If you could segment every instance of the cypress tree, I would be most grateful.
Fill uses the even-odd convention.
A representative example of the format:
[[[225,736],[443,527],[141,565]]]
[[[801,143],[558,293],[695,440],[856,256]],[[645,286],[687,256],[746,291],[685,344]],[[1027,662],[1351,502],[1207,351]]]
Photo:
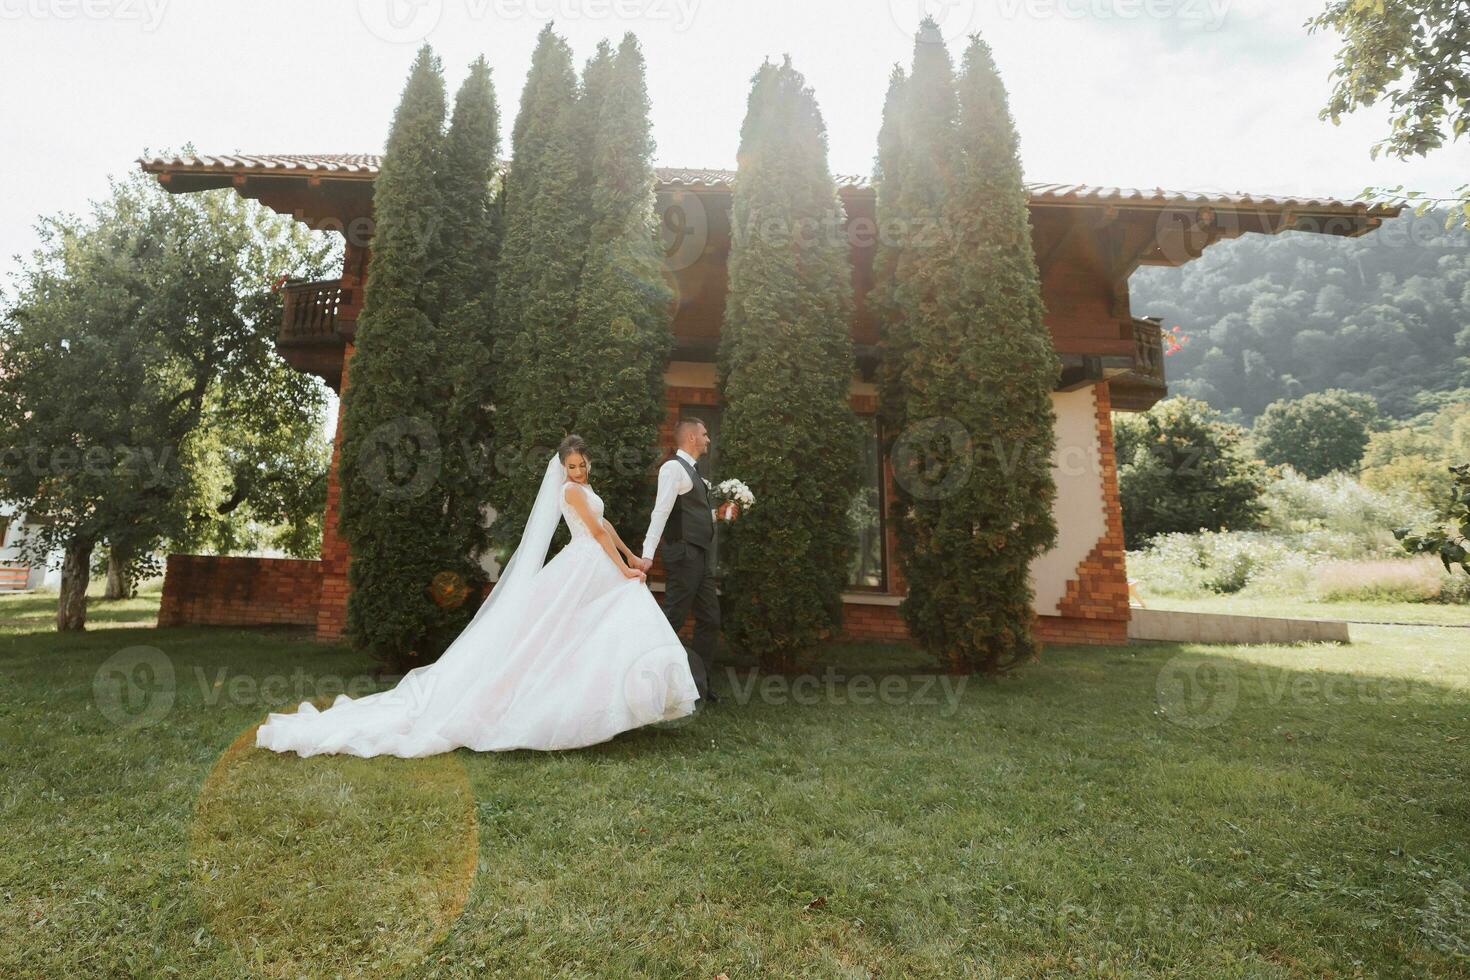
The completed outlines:
[[[895,65],[892,70],[883,110],[873,177],[876,201],[875,213],[879,234],[874,255],[874,283],[868,295],[868,304],[883,327],[878,343],[879,435],[885,456],[890,455],[893,436],[903,429],[905,422],[902,370],[908,356],[908,338],[897,295],[897,270],[902,251],[902,230],[904,222],[899,204],[902,197],[902,166],[904,105],[906,74],[901,66]]]
[[[1043,312],[1013,122],[987,46],[975,37],[966,53],[962,76],[955,81],[943,43],[921,30],[905,102],[899,212],[906,218],[921,215],[920,228],[911,224],[897,265],[895,297],[909,342],[900,373],[905,430],[895,451],[896,479],[903,492],[900,545],[911,590],[901,610],[914,637],[955,670],[1004,671],[1037,653],[1031,628],[1034,612],[1028,573],[1031,560],[1055,541],[1051,464],[1055,421],[1050,397],[1060,366],[1042,319]],[[940,234],[911,237],[931,227]]]
[[[514,546],[521,534],[547,458],[568,430],[570,411],[584,395],[582,388],[595,366],[585,361],[572,339],[578,281],[585,249],[586,216],[580,184],[578,88],[569,46],[547,25],[539,34],[512,134],[513,158],[505,181],[502,247],[496,286],[496,323],[493,349],[496,448],[490,485],[497,516],[490,533],[503,550]]]
[[[351,550],[346,631],[349,638],[397,670],[422,662],[431,654],[428,637],[459,612],[434,600],[434,578],[442,572],[472,577],[471,563],[446,535],[442,432],[436,397],[443,388],[443,365],[433,316],[438,279],[435,223],[441,215],[441,195],[435,177],[441,158],[446,97],[440,62],[427,45],[418,53],[393,120],[374,194],[375,230],[368,282],[342,403],[341,498],[339,526]]]
[[[607,38],[598,42],[594,56],[585,63],[582,74],[577,114],[579,165],[582,185],[586,192],[582,201],[584,207],[591,209],[592,189],[597,179],[595,143],[601,122],[602,112],[614,82],[615,60],[614,50]]]
[[[435,324],[444,385],[435,406],[445,451],[442,457],[445,535],[454,555],[477,556],[488,544],[481,506],[489,494],[485,482],[494,439],[491,430],[490,346],[493,339],[494,289],[499,232],[492,194],[499,171],[498,109],[489,67],[483,58],[475,60],[457,95],[438,174],[441,205]],[[434,645],[446,645],[463,627],[476,605],[463,599],[478,593],[484,582],[483,570],[475,563],[466,582],[460,583],[451,575],[440,576],[435,593],[438,602],[458,610]]]
[[[665,413],[663,377],[670,350],[671,292],[663,277],[657,234],[651,127],[643,57],[635,37],[627,34],[612,57],[604,46],[587,70],[583,98],[596,104],[583,118],[595,124],[589,140],[591,181],[588,246],[577,295],[574,341],[590,370],[577,380],[568,425],[589,441],[610,522],[628,528],[647,512],[647,477],[657,442],[658,427]]]
[[[858,483],[860,432],[848,398],[855,365],[849,329],[852,304],[848,251],[834,182],[828,166],[825,126],[811,90],[787,58],[780,67],[766,62],[755,74],[742,130],[733,200],[729,287],[719,350],[720,385],[726,407],[722,422],[722,467],[748,484],[758,503],[732,527],[723,583],[730,605],[727,633],[734,645],[758,651],[767,670],[792,670],[796,654],[840,624],[842,591],[852,539],[847,512]]]

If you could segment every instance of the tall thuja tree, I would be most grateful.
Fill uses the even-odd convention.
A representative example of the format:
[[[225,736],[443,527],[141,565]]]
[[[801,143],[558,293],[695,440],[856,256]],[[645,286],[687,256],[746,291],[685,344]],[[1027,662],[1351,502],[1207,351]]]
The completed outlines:
[[[1060,366],[1045,326],[1013,121],[987,45],[973,37],[957,80],[935,25],[927,22],[920,30],[913,72],[906,87],[899,213],[910,220],[896,270],[895,298],[909,339],[901,379],[904,427],[895,447],[896,481],[903,491],[901,547],[911,590],[901,610],[912,634],[954,670],[1003,671],[1035,655],[1033,597],[1028,578],[1031,560],[1056,541],[1051,460],[1055,437],[1051,394]]]
[[[887,95],[875,169],[876,210],[880,247],[875,259],[876,312],[882,317],[879,380],[879,409],[885,454],[894,464],[894,495],[888,506],[900,560],[910,585],[904,612],[915,611],[933,581],[917,538],[924,526],[916,512],[918,505],[933,506],[933,498],[964,471],[947,458],[952,449],[943,426],[924,414],[923,392],[911,388],[929,384],[924,372],[929,366],[942,367],[944,354],[926,340],[939,332],[936,322],[944,313],[939,263],[945,260],[945,211],[960,164],[956,126],[959,109],[952,61],[932,22],[925,21],[916,37],[910,73],[894,70]],[[946,456],[926,459],[930,442]]]
[[[595,121],[590,140],[591,181],[588,247],[579,285],[572,342],[579,354],[572,363],[592,365],[584,376],[567,380],[576,392],[569,400],[568,424],[588,441],[610,521],[626,528],[646,514],[646,480],[657,441],[658,426],[665,413],[663,376],[669,355],[671,293],[663,277],[657,237],[652,137],[643,57],[635,37],[626,34],[612,59],[601,49],[584,74],[583,99],[596,99],[596,112],[583,117]]]
[[[874,283],[868,295],[868,305],[883,327],[880,338],[878,372],[880,437],[887,455],[893,436],[903,429],[905,422],[902,376],[908,353],[906,326],[897,300],[898,268],[903,252],[901,231],[904,225],[902,207],[903,131],[906,72],[896,64],[891,73],[884,105],[873,178],[876,200],[876,221],[884,233],[877,238],[874,261]]]
[[[765,63],[755,74],[741,137],[733,202],[729,286],[719,353],[720,384],[726,408],[722,421],[722,465],[749,485],[758,502],[733,528],[723,584],[731,604],[727,630],[733,644],[758,652],[766,669],[792,670],[797,655],[840,624],[842,591],[853,537],[847,511],[858,482],[860,432],[848,398],[855,365],[849,330],[852,304],[847,248],[835,186],[828,164],[825,127],[811,89],[787,59],[781,66]]]
[[[942,622],[936,647],[985,671],[1003,670],[1038,653],[1032,630],[1035,595],[1028,578],[1032,560],[1056,543],[1055,484],[1052,469],[1056,420],[1052,394],[1062,368],[1044,319],[1039,273],[1035,260],[1017,136],[1006,93],[987,43],[973,35],[964,55],[959,85],[959,132],[963,161],[950,223],[956,247],[953,287],[960,316],[954,338],[964,380],[954,393],[967,392],[962,420],[974,435],[976,466],[960,496],[959,519],[942,522],[944,540],[963,527],[949,557],[950,573],[965,572],[964,591],[980,599],[971,615],[957,615],[945,599],[931,606],[928,618]]]
[[[585,251],[587,218],[579,163],[578,88],[570,47],[546,25],[539,35],[512,134],[513,159],[505,180],[502,243],[496,283],[496,317],[493,352],[496,448],[490,489],[497,516],[490,533],[503,550],[514,546],[524,526],[547,458],[570,427],[573,411],[592,372],[613,366],[589,363],[581,346],[573,342],[578,282]]]
[[[436,388],[437,426],[442,435],[441,483],[445,501],[443,519],[446,554],[475,557],[489,544],[481,507],[488,494],[485,484],[494,444],[492,423],[491,346],[493,339],[494,293],[499,231],[492,193],[499,174],[498,110],[489,66],[482,57],[474,62],[456,97],[437,176],[440,199],[433,320],[442,373]],[[461,630],[474,605],[463,601],[482,587],[484,574],[478,563],[466,566],[467,581],[460,581],[453,575],[439,575],[434,592],[435,601],[457,611],[429,646],[441,647]]]
[[[614,82],[616,54],[609,41],[605,38],[598,43],[594,56],[587,61],[583,68],[577,108],[578,160],[582,186],[585,192],[581,200],[582,206],[590,209],[592,189],[597,180],[596,155],[596,141],[602,127],[601,118]]]
[[[442,196],[435,177],[441,161],[446,100],[439,59],[425,46],[418,53],[392,123],[374,194],[375,229],[368,281],[343,398],[340,528],[351,549],[346,630],[350,639],[398,671],[437,655],[432,638],[459,617],[459,609],[435,600],[436,577],[446,572],[469,578],[474,571],[458,542],[448,535],[442,420],[445,371],[436,319],[440,289],[438,234]]]

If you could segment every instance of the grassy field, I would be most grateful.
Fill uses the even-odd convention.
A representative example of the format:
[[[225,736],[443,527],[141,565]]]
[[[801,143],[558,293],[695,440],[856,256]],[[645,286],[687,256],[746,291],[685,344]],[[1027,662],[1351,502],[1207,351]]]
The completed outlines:
[[[1314,602],[1293,598],[1243,597],[1228,595],[1215,595],[1201,598],[1155,597],[1144,594],[1144,600],[1149,608],[1243,615],[1317,619],[1338,619],[1356,622],[1397,623],[1470,627],[1470,605],[1420,602],[1364,602],[1352,601]]]
[[[0,767],[4,770],[0,856],[0,976],[549,976],[616,977],[1183,976],[1212,977],[1470,976],[1470,807],[1464,778],[1470,739],[1470,645],[1459,628],[1354,626],[1352,646],[1210,647],[1174,644],[1056,648],[1008,681],[931,677],[907,647],[832,646],[807,684],[717,672],[729,698],[698,716],[573,753],[454,754],[423,760],[282,757],[253,749],[253,727],[282,702],[372,684],[370,661],[284,633],[242,629],[146,629],[149,601],[93,609],[85,636],[46,633],[49,596],[0,598]]]

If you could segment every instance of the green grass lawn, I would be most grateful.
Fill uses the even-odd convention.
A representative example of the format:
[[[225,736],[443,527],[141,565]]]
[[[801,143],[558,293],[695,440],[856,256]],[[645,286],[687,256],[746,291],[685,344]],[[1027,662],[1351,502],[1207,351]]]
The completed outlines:
[[[571,753],[452,754],[424,760],[284,757],[253,749],[253,728],[278,702],[370,682],[372,663],[351,651],[264,629],[145,629],[148,604],[93,607],[85,636],[45,633],[45,595],[0,598],[0,727],[4,836],[0,840],[0,976],[716,977],[1193,976],[1201,977],[1470,976],[1470,645],[1462,629],[1354,625],[1352,646],[1212,647],[1183,644],[1048,648],[1041,660],[1007,681],[925,680],[922,659],[907,647],[849,646],[827,648],[811,683],[744,685],[702,715]]]
[[[1143,598],[1149,609],[1180,610],[1214,613],[1314,619],[1338,619],[1358,622],[1419,624],[1470,627],[1470,604],[1363,601],[1316,602],[1286,597],[1245,597],[1230,595],[1215,595],[1197,598],[1148,595],[1145,589]]]

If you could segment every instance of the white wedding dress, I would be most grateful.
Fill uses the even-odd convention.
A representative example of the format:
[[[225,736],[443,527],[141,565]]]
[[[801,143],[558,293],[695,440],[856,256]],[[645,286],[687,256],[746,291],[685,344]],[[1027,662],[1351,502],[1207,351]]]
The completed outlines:
[[[604,504],[590,486],[569,483],[559,459],[552,456],[519,546],[474,618],[435,663],[410,670],[393,689],[353,699],[341,693],[325,711],[303,701],[294,713],[271,713],[257,731],[256,747],[308,756],[320,754],[420,757],[466,747],[478,751],[571,749],[599,743],[631,728],[690,715],[698,695],[685,650],[645,583],[625,576],[562,496],[568,486],[586,495],[590,510],[600,521]],[[549,563],[544,560],[559,516],[567,523],[572,539]]]

